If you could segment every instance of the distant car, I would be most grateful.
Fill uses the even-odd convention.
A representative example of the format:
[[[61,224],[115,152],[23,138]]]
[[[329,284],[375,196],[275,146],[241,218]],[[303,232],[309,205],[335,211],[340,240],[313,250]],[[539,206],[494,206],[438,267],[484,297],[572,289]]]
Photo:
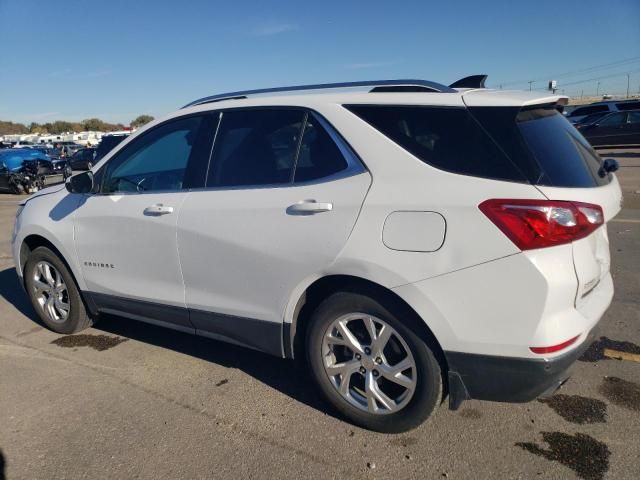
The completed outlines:
[[[607,146],[631,146],[640,145],[640,109],[638,110],[610,113],[605,115],[593,123],[584,125],[577,125],[578,129],[587,140],[594,146],[602,147]]]
[[[587,115],[598,113],[607,113],[619,111],[624,111],[640,109],[640,100],[621,100],[619,101],[612,101],[600,102],[578,107],[570,112],[567,117],[571,122],[575,124]]]
[[[79,150],[69,158],[70,164],[73,170],[90,170],[95,162],[96,149],[92,148],[84,148]]]
[[[55,174],[53,163],[41,151],[30,149],[9,149],[0,151],[0,191],[15,193],[27,193],[34,192],[42,188],[47,184],[46,177],[51,176]]]
[[[93,163],[96,163],[108,153],[117,145],[129,136],[128,134],[119,134],[117,135],[103,135],[100,143],[97,148],[95,157]]]
[[[62,141],[64,142],[57,142],[57,146],[63,156],[70,157],[79,150],[83,148],[83,145],[77,144],[74,142]]]

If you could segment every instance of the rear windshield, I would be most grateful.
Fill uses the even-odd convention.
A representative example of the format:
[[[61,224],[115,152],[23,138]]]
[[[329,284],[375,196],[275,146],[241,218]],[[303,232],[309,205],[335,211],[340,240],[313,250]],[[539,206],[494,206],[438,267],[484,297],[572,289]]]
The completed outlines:
[[[517,115],[516,120],[517,126],[527,145],[540,167],[540,177],[535,184],[565,187],[590,187],[607,184],[611,181],[610,174],[602,177],[598,174],[601,164],[600,158],[585,138],[560,114],[554,108],[534,108],[520,111]]]
[[[422,161],[443,170],[472,176],[558,187],[592,187],[607,184],[612,180],[609,174],[603,178],[598,175],[601,162],[598,155],[584,138],[553,105],[522,110],[512,107],[492,107],[456,108],[417,106],[359,105],[344,106]]]

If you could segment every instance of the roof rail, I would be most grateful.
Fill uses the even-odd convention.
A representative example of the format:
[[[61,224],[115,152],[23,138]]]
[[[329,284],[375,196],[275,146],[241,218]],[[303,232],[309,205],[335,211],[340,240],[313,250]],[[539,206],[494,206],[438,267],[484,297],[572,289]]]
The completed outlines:
[[[402,79],[398,80],[387,80],[334,83],[302,85],[242,91],[226,93],[205,97],[194,101],[181,108],[185,108],[197,105],[233,99],[243,99],[251,95],[276,93],[315,90],[361,87],[372,87],[368,92],[401,91],[410,91],[414,92],[418,91],[448,93],[456,93],[454,89],[438,83],[424,80],[408,79]]]

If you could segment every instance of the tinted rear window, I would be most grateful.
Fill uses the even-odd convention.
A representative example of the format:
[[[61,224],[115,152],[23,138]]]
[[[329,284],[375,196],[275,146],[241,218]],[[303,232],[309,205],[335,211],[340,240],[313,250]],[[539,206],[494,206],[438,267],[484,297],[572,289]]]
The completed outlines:
[[[467,175],[511,181],[527,182],[526,176],[491,139],[466,108],[451,108],[416,106],[355,105],[344,106],[422,161],[443,170]]]
[[[595,113],[600,113],[610,111],[608,105],[594,105],[590,106],[582,107],[574,109],[569,115],[570,117],[588,115]]]
[[[467,109],[418,106],[351,105],[346,107],[402,147],[424,162],[443,170],[472,176],[558,187],[592,187],[607,184],[611,181],[611,176],[600,177],[598,173],[601,165],[600,157],[585,139],[553,105],[522,109],[515,107],[478,107]]]
[[[534,108],[520,111],[517,115],[516,120],[518,128],[524,139],[526,144],[540,166],[541,174],[536,184],[563,187],[590,187],[608,184],[611,179],[610,175],[601,178],[598,173],[601,163],[599,156],[584,137],[560,114],[554,108]]]
[[[630,101],[632,102],[617,103],[616,106],[618,110],[624,111],[631,110],[640,109],[640,101]]]

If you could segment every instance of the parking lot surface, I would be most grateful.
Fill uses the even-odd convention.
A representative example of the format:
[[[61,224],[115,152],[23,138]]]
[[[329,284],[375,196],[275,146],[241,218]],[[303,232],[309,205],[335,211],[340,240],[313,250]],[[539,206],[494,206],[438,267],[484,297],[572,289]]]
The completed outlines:
[[[640,478],[640,333],[640,150],[622,150],[601,155],[618,159],[622,167],[617,174],[624,191],[624,209],[608,227],[616,292],[613,303],[601,323],[601,339],[573,369],[573,376],[553,398],[519,405],[466,401],[458,411],[449,411],[444,403],[432,419],[416,430],[396,436],[365,431],[342,421],[315,393],[303,366],[237,347],[119,318],[106,318],[93,328],[74,336],[60,336],[41,327],[16,279],[9,243],[18,196],[0,195],[0,473],[4,467],[6,479],[99,478],[366,478],[475,479],[481,478],[634,479]],[[625,357],[618,361],[605,355]]]

